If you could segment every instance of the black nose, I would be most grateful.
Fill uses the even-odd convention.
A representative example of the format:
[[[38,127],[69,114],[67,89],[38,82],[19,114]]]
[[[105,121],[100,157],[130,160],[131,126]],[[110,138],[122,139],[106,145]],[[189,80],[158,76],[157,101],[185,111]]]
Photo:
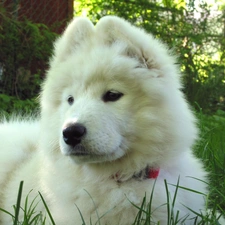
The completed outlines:
[[[66,144],[73,146],[73,147],[80,143],[82,138],[83,138],[86,133],[86,127],[81,124],[77,123],[78,124],[74,124],[70,126],[69,126],[63,130],[63,138]]]

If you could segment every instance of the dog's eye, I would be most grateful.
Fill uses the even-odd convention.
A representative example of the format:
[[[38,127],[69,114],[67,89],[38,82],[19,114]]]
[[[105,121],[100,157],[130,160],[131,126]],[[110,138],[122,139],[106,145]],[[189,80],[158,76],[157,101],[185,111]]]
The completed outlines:
[[[123,93],[112,91],[107,91],[103,96],[103,98],[102,98],[104,102],[115,101],[119,100],[123,95]]]
[[[68,95],[67,102],[70,104],[68,105],[72,105],[74,101],[74,97],[70,95],[69,97]]]

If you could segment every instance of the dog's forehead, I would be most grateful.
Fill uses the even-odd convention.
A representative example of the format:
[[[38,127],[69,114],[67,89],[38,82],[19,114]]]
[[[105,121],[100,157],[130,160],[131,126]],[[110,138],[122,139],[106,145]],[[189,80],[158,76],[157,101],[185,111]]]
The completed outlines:
[[[70,71],[71,75],[75,78],[79,78],[79,82],[85,83],[86,85],[90,85],[95,83],[104,82],[104,83],[121,82],[126,81],[131,79],[131,75],[137,63],[134,59],[129,58],[129,57],[122,54],[118,51],[110,47],[106,48],[101,46],[97,46],[97,47],[76,54],[72,60],[75,67]]]

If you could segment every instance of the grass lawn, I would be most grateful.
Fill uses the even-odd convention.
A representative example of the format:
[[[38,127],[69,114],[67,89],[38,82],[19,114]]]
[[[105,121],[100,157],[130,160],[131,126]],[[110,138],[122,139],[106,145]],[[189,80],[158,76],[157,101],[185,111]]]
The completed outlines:
[[[199,141],[196,145],[194,150],[197,156],[203,160],[205,167],[209,173],[209,181],[210,183],[209,188],[210,194],[209,198],[211,207],[217,205],[223,211],[225,216],[225,111],[218,111],[215,115],[211,116],[207,116],[202,114],[198,114],[199,121],[199,125],[201,132],[201,137]]]
[[[218,215],[215,211],[219,211],[221,215],[225,215],[225,112],[220,111],[212,116],[208,116],[201,113],[197,113],[199,120],[199,125],[201,133],[200,140],[195,144],[194,151],[197,156],[203,160],[206,169],[209,173],[209,194],[207,203],[211,209],[208,215],[199,215],[201,222],[193,222],[193,225],[220,225],[217,221]],[[35,208],[36,204],[44,204],[48,212],[48,217],[52,214],[48,211],[47,204],[41,195],[37,196],[38,199],[30,200],[28,195],[25,205],[20,205],[20,200],[22,193],[22,182],[18,192],[18,200],[15,199],[15,207],[14,205],[15,212],[13,215],[2,209],[4,212],[9,214],[12,218],[12,225],[43,225],[47,224],[41,212],[35,212]],[[143,201],[141,206],[134,206],[140,209],[132,225],[154,225],[150,222],[151,212],[151,198],[147,199],[143,195]],[[168,218],[168,225],[180,224],[179,212],[173,212],[173,205],[176,199],[176,192],[172,200],[168,200],[167,204]],[[105,225],[100,223],[102,222],[93,223],[83,221],[82,225]],[[18,215],[22,210],[25,215],[23,221],[18,221]],[[165,180],[165,191],[167,191],[167,184]],[[52,225],[54,225],[54,218],[51,218]],[[184,222],[181,224],[185,224],[185,220]]]

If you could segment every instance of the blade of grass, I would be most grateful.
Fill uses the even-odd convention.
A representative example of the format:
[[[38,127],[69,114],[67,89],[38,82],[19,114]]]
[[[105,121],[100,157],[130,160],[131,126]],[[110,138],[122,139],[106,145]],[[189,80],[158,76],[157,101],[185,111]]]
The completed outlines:
[[[53,218],[47,205],[43,197],[39,191],[39,194],[44,205],[48,215],[51,221],[52,225],[56,225]]]
[[[165,188],[166,188],[167,202],[167,225],[170,225],[170,201],[169,192],[168,185],[166,180],[164,180]]]
[[[84,189],[84,190],[89,196],[90,197],[95,208],[95,212],[98,219],[96,223],[96,224],[99,223],[97,224],[101,225],[100,219],[101,217],[99,215],[97,207],[92,197],[88,191]]]
[[[0,207],[0,211],[1,211],[9,215],[13,218],[15,218],[15,216],[9,212],[1,208]]]
[[[14,225],[17,225],[18,223],[19,214],[20,210],[21,200],[22,196],[23,184],[25,182],[21,181],[19,187],[18,195],[17,197],[17,201],[15,209],[15,214]]]
[[[82,221],[82,225],[86,225],[85,221],[84,220],[83,216],[78,206],[75,204],[75,205],[77,208],[80,215]]]

